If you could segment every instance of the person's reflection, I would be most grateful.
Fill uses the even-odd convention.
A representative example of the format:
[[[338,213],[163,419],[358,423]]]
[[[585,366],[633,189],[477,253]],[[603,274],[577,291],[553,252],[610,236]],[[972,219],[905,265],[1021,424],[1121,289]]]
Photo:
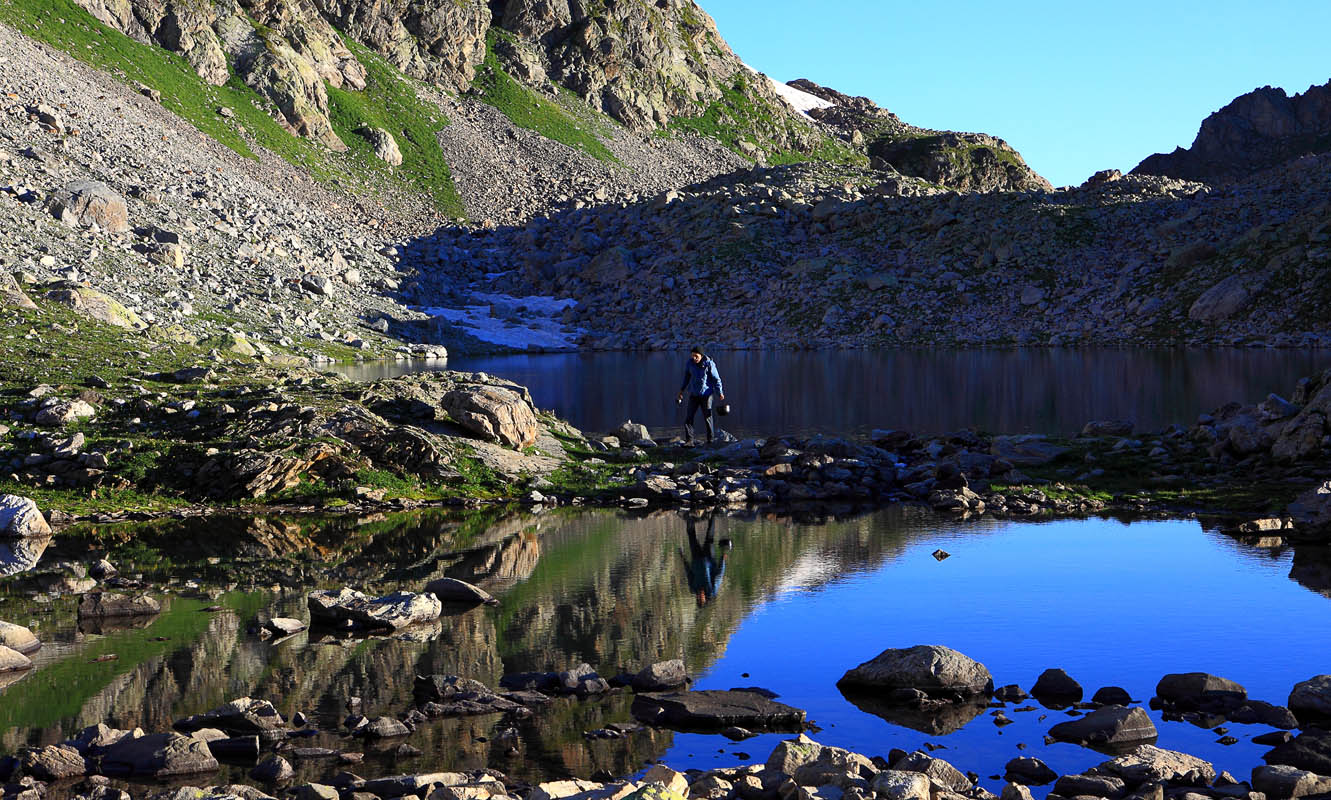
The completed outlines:
[[[714,553],[714,536],[715,516],[708,516],[705,540],[700,544],[697,537],[695,519],[691,517],[686,518],[687,533],[690,546],[690,555],[686,557],[681,548],[680,554],[685,566],[690,591],[696,597],[698,606],[704,606],[714,598],[718,590],[725,567],[727,551],[730,544],[729,540],[722,540],[718,547],[719,555]]]

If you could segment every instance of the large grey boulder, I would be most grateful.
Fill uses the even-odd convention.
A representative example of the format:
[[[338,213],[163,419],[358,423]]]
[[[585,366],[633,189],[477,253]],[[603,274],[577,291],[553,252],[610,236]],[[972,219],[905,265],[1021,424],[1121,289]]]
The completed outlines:
[[[95,224],[109,233],[124,233],[129,231],[128,210],[124,198],[104,183],[91,180],[77,180],[67,184],[53,194],[48,202],[48,207],[53,216],[72,227],[88,227]]]
[[[891,764],[892,770],[915,772],[921,773],[929,777],[933,782],[954,792],[961,793],[967,792],[973,788],[973,784],[968,777],[949,762],[936,758],[921,751],[914,751],[903,756]]]
[[[359,592],[345,588],[340,590],[318,590],[307,595],[307,604],[313,621],[341,623],[368,629],[399,629],[412,625],[428,622],[438,618],[442,612],[442,604],[436,596],[427,592],[419,594],[403,591],[372,599]]]
[[[1200,672],[1166,674],[1157,684],[1156,695],[1163,700],[1177,705],[1196,706],[1215,704],[1237,705],[1247,698],[1247,690],[1236,682],[1218,676]]]
[[[53,532],[35,502],[29,498],[8,494],[0,494],[0,536],[9,537],[50,537]]]
[[[1293,687],[1287,702],[1288,709],[1298,718],[1313,721],[1324,721],[1331,720],[1331,674],[1322,674],[1298,683]]]
[[[1268,798],[1288,798],[1292,800],[1308,795],[1321,794],[1331,792],[1331,777],[1325,777],[1312,772],[1285,765],[1264,765],[1256,767],[1252,770],[1252,787],[1255,791],[1264,793]]]
[[[909,648],[885,650],[876,657],[846,672],[838,682],[838,687],[849,688],[916,689],[932,696],[949,696],[970,697],[990,694],[993,688],[993,677],[984,665],[953,649],[937,645],[918,645]]]
[[[687,682],[688,678],[686,667],[681,659],[674,659],[668,661],[655,663],[645,667],[633,676],[631,683],[635,690],[648,692],[663,691],[683,686]]]
[[[88,770],[84,756],[76,749],[67,745],[48,745],[43,747],[30,749],[23,754],[20,760],[24,773],[40,780],[51,781],[80,776],[87,774]]]
[[[46,299],[68,307],[86,318],[118,327],[135,330],[143,330],[149,326],[136,313],[108,295],[87,287],[74,285],[59,285],[45,295]]]
[[[1211,322],[1226,319],[1244,309],[1265,284],[1267,276],[1257,273],[1243,273],[1228,276],[1203,292],[1189,308],[1188,315],[1191,320]]]
[[[144,778],[162,778],[213,771],[220,766],[203,740],[174,733],[159,733],[136,738],[126,737],[107,749],[101,760],[101,770],[104,774]]]
[[[932,800],[931,784],[927,775],[918,772],[890,769],[881,771],[873,777],[870,786],[876,796],[888,800]]]
[[[0,307],[18,308],[34,310],[38,307],[23,290],[17,281],[8,271],[0,269]]]
[[[1083,716],[1057,724],[1049,732],[1054,739],[1098,747],[1120,747],[1155,741],[1158,737],[1158,731],[1144,710],[1137,707],[1130,708],[1110,705],[1097,709]]]
[[[495,440],[506,446],[519,449],[533,445],[538,437],[539,430],[534,408],[521,394],[507,388],[482,384],[463,385],[446,393],[442,399],[442,407],[451,419],[463,428],[488,440]]]
[[[1217,777],[1213,764],[1189,754],[1163,749],[1150,744],[1142,744],[1135,748],[1132,752],[1102,763],[1088,771],[1090,774],[1113,775],[1120,777],[1127,783],[1134,786],[1149,782],[1158,782],[1178,780],[1186,780],[1193,785],[1208,785]]]
[[[0,621],[0,646],[5,646],[27,656],[41,648],[41,643],[31,632],[28,628],[10,622]]]

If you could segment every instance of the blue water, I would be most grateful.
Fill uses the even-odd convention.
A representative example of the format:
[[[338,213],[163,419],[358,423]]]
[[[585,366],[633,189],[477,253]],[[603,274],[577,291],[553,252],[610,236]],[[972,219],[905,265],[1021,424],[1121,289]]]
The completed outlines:
[[[999,729],[986,713],[951,735],[929,735],[898,726],[861,711],[841,696],[834,684],[841,673],[887,648],[942,643],[986,664],[998,685],[1017,683],[1028,690],[1043,669],[1061,666],[1085,687],[1086,700],[1102,685],[1121,685],[1145,707],[1159,678],[1169,672],[1207,671],[1241,682],[1252,697],[1283,705],[1294,683],[1331,669],[1331,622],[1327,600],[1288,579],[1290,557],[1249,550],[1190,521],[1122,523],[1092,519],[1041,524],[1019,523],[940,524],[936,530],[914,538],[899,558],[870,569],[848,571],[806,588],[794,584],[756,607],[731,638],[723,656],[699,680],[695,689],[758,685],[778,691],[782,701],[805,709],[823,729],[816,740],[884,757],[893,746],[912,751],[927,742],[946,745],[935,753],[963,770],[977,770],[991,790],[1003,784],[991,779],[1011,757],[1037,756],[1061,774],[1080,771],[1108,757],[1073,744],[1043,744],[1048,728],[1068,717],[1055,710],[1007,714],[1017,722]],[[1159,746],[1199,755],[1245,779],[1267,749],[1248,740],[1269,728],[1226,724],[1239,743],[1228,747],[1215,743],[1221,735],[1181,722],[1165,722],[1149,711],[1160,732]],[[762,761],[782,735],[768,735],[723,747],[719,737],[680,735],[663,760],[678,767],[709,767],[737,763],[737,751]],[[940,563],[929,555],[938,547],[953,554]]]

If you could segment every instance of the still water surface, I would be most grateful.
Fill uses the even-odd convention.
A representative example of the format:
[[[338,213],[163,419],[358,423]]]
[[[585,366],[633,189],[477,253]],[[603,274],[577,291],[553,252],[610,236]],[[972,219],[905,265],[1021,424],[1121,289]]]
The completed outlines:
[[[1068,435],[1091,419],[1133,419],[1142,431],[1195,422],[1197,415],[1232,401],[1255,403],[1272,391],[1287,397],[1298,379],[1331,365],[1331,353],[1312,350],[1161,350],[1014,349],[994,350],[776,352],[744,351],[714,353],[734,413],[721,424],[737,436],[867,433],[871,428],[896,428],[934,434],[970,427],[992,432]],[[375,379],[408,372],[443,368],[491,373],[528,386],[538,406],[551,409],[586,431],[609,431],[630,417],[655,429],[678,424],[680,412],[673,400],[681,382],[685,353],[587,353],[459,358],[448,361],[352,364],[336,367],[347,378]]]
[[[1103,685],[1120,685],[1145,705],[1161,675],[1206,670],[1239,681],[1254,698],[1282,705],[1294,683],[1329,670],[1331,559],[1324,551],[1254,549],[1187,521],[956,521],[920,509],[897,507],[843,520],[717,518],[711,556],[726,560],[710,601],[699,603],[685,518],[672,513],[632,519],[609,512],[557,513],[495,522],[421,513],[361,520],[213,519],[61,537],[34,570],[0,583],[0,617],[34,625],[47,645],[35,657],[39,667],[0,693],[0,753],[57,741],[97,721],[164,731],[172,721],[242,695],[271,698],[286,715],[304,709],[326,731],[306,743],[368,753],[361,775],[490,767],[527,779],[631,773],[653,758],[683,769],[762,761],[783,735],[769,734],[735,744],[719,736],[646,730],[623,739],[587,740],[583,732],[630,719],[628,694],[587,701],[565,700],[512,727],[492,716],[428,723],[407,740],[425,754],[399,758],[396,741],[378,747],[336,735],[347,696],[363,697],[367,716],[405,712],[415,674],[456,673],[494,684],[507,672],[567,668],[585,661],[607,676],[667,658],[683,657],[699,688],[766,686],[823,728],[816,739],[872,755],[939,743],[938,755],[980,775],[991,790],[1009,758],[1036,755],[1061,773],[1080,771],[1106,757],[1072,744],[1044,744],[1043,735],[1065,716],[1054,709],[1007,713],[1016,723],[1000,728],[984,713],[952,733],[924,733],[858,709],[834,685],[843,672],[887,648],[929,643],[950,646],[987,664],[997,684],[1031,686],[1044,668],[1063,667],[1091,693]],[[439,574],[475,581],[500,597],[499,607],[449,611],[440,622],[404,636],[345,640],[316,631],[272,643],[248,631],[265,614],[308,618],[302,598],[309,587],[352,584],[373,591],[416,589]],[[73,598],[49,596],[67,578],[61,559],[87,560],[116,540],[109,553],[125,572],[175,586],[168,611],[141,627],[79,630],[72,618]],[[1213,732],[1151,713],[1163,747],[1194,753],[1245,777],[1266,749],[1249,741],[1265,727],[1228,725],[1240,743],[1226,748]],[[327,778],[338,765],[300,761],[301,779]],[[227,767],[238,780],[247,766]]]

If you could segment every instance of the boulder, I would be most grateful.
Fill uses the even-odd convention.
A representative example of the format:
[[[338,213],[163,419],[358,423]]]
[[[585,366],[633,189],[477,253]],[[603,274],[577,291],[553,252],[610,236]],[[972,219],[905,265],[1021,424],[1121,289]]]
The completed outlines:
[[[138,315],[110,296],[90,288],[76,285],[55,288],[46,294],[47,299],[68,307],[88,319],[127,329],[142,330],[149,327]]]
[[[1324,777],[1313,772],[1285,765],[1264,765],[1256,767],[1252,770],[1252,787],[1254,791],[1262,792],[1269,798],[1285,798],[1295,800],[1306,795],[1321,794],[1331,792],[1331,777]]]
[[[88,771],[84,756],[76,749],[67,745],[48,745],[43,747],[30,749],[21,756],[22,767],[25,773],[40,780],[50,781],[86,775]]]
[[[280,755],[272,754],[259,763],[250,770],[249,775],[254,780],[266,783],[275,783],[288,781],[294,777],[294,770],[291,764]]]
[[[108,592],[92,592],[83,596],[78,607],[78,620],[98,620],[110,618],[148,616],[160,613],[162,609],[161,603],[149,595],[131,596]]]
[[[971,697],[991,694],[993,687],[992,676],[984,665],[952,649],[937,645],[918,645],[909,648],[885,650],[876,657],[846,672],[838,682],[839,687],[894,689],[917,689],[931,696],[956,697]]]
[[[884,800],[931,800],[931,785],[928,776],[918,772],[890,769],[881,771],[873,777],[870,787],[876,795]]]
[[[104,774],[137,778],[163,778],[218,770],[219,765],[204,741],[176,733],[159,733],[136,738],[126,737],[107,749],[101,760],[101,770]]]
[[[349,589],[316,591],[307,595],[307,604],[314,620],[336,622],[369,629],[400,629],[408,626],[432,621],[438,618],[442,612],[442,603],[431,593],[418,594],[402,591],[374,599]]]
[[[1272,765],[1283,765],[1311,771],[1323,775],[1331,775],[1331,735],[1319,729],[1305,730],[1286,743],[1277,746],[1262,756],[1263,760]]]
[[[53,532],[34,501],[28,498],[9,494],[0,494],[0,537],[32,537],[49,538]]]
[[[1142,744],[1130,753],[1102,763],[1091,769],[1089,773],[1100,775],[1115,775],[1134,787],[1143,783],[1182,780],[1194,785],[1208,785],[1216,778],[1216,771],[1210,763],[1189,754],[1159,748],[1149,744]]]
[[[497,605],[499,601],[484,590],[467,582],[447,577],[431,580],[424,588],[424,592],[435,595],[440,601],[478,604]]]
[[[376,739],[391,738],[408,735],[411,731],[407,726],[400,721],[387,716],[379,716],[360,727],[356,729],[354,735],[363,737]]]
[[[1241,273],[1226,277],[1202,293],[1190,307],[1188,313],[1189,320],[1211,322],[1226,319],[1241,311],[1262,288],[1266,281],[1266,276],[1256,273]]]
[[[950,763],[916,750],[899,758],[891,764],[891,769],[900,771],[917,772],[926,775],[936,784],[957,793],[968,793],[973,787],[973,783],[968,777]]]
[[[455,675],[437,675],[415,676],[413,688],[413,701],[428,716],[432,718],[470,716],[495,713],[509,713],[519,710],[521,704],[498,694],[482,683]]]
[[[684,774],[658,763],[650,768],[642,777],[641,783],[660,785],[668,791],[680,795],[687,795],[689,791],[689,780]]]
[[[41,643],[31,632],[28,628],[12,623],[0,621],[0,646],[4,646],[27,656],[41,648]]]
[[[997,436],[993,439],[989,454],[1018,466],[1038,466],[1046,464],[1069,452],[1068,448],[1049,442],[1043,435],[1027,434],[1025,435]]]
[[[1059,777],[1054,786],[1052,793],[1062,797],[1089,797],[1120,798],[1126,793],[1126,783],[1122,778],[1111,775],[1079,774],[1070,774]]]
[[[0,268],[0,306],[11,308],[16,308],[33,310],[38,309],[36,305],[24,291],[15,278],[6,270]]]
[[[85,418],[89,418],[95,415],[95,408],[90,404],[82,400],[76,400],[57,401],[43,407],[36,415],[34,419],[36,424],[46,427],[61,427]]]
[[[1050,668],[1041,673],[1031,691],[1031,695],[1037,699],[1050,704],[1060,705],[1078,702],[1082,699],[1084,692],[1083,687],[1063,670],[1058,668]]]
[[[95,224],[105,231],[112,233],[124,233],[130,230],[127,205],[123,197],[104,183],[91,180],[75,180],[53,193],[48,203],[48,209],[56,218],[73,227],[88,227]]]
[[[1091,702],[1101,705],[1117,705],[1126,706],[1134,702],[1127,690],[1116,686],[1106,686],[1097,690],[1091,698]]]
[[[262,733],[266,731],[281,729],[285,726],[285,720],[270,701],[256,698],[241,697],[210,711],[177,721],[173,726],[178,730],[190,732],[206,728],[216,728],[235,734]]]
[[[1155,741],[1158,737],[1158,732],[1146,712],[1138,707],[1130,708],[1110,705],[1094,710],[1087,714],[1055,725],[1048,734],[1056,740],[1084,744],[1096,747],[1120,747]]]
[[[1216,705],[1237,706],[1247,698],[1247,690],[1236,682],[1203,672],[1166,674],[1158,683],[1156,689],[1156,696],[1169,703],[1190,708]]]
[[[386,130],[376,127],[365,126],[354,131],[367,141],[373,150],[375,156],[391,166],[400,166],[403,162],[403,156],[394,137]]]
[[[503,387],[472,383],[450,391],[442,397],[442,407],[451,419],[463,428],[488,440],[496,440],[506,446],[519,449],[535,444],[539,431],[535,411],[530,402],[517,392]]]
[[[1299,719],[1315,722],[1324,722],[1331,721],[1331,674],[1321,674],[1295,684],[1289,696],[1286,707]]]
[[[1303,540],[1326,541],[1331,537],[1331,481],[1323,481],[1316,486],[1303,492],[1292,502],[1287,507],[1286,513],[1293,521],[1295,531],[1294,535]]]
[[[774,701],[762,693],[746,690],[707,690],[692,692],[679,692],[664,694],[639,694],[635,698],[630,711],[634,717],[645,723],[684,729],[719,730],[733,726],[764,730],[798,730],[803,727],[805,711]]]
[[[687,672],[684,663],[681,659],[675,659],[646,666],[633,677],[631,684],[636,691],[652,692],[663,691],[683,686],[688,680]]]
[[[635,423],[631,420],[627,420],[616,429],[613,435],[619,442],[633,442],[650,438],[650,434],[647,426],[639,423]]]
[[[1058,778],[1058,773],[1038,758],[1026,757],[1020,757],[1009,760],[1005,766],[1004,776],[1005,780],[1028,785],[1044,785],[1052,782]]]

